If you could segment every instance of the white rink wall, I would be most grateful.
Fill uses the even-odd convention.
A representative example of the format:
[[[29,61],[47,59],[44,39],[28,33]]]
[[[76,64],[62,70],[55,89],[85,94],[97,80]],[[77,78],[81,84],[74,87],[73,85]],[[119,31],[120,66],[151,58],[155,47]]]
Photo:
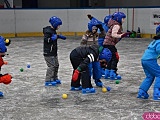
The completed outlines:
[[[142,28],[141,29],[141,33],[152,34],[154,34],[156,25],[154,27],[152,24],[153,19],[152,18],[153,14],[152,13],[157,11],[157,14],[160,14],[159,10],[160,11],[160,8],[149,8],[135,8],[133,11],[133,8],[126,8],[122,9],[15,9],[11,10],[7,9],[0,10],[0,27],[1,25],[0,33],[17,33],[38,32],[42,32],[42,28],[45,26],[49,25],[48,21],[51,16],[57,16],[61,18],[63,23],[59,31],[64,32],[82,32],[86,31],[89,19],[87,18],[87,14],[90,14],[102,21],[103,21],[104,17],[110,13],[111,14],[117,11],[121,11],[125,13],[127,17],[125,22],[123,26],[125,32],[128,28],[128,30],[132,30],[137,31],[138,27]],[[156,18],[157,22],[158,22],[160,18]]]

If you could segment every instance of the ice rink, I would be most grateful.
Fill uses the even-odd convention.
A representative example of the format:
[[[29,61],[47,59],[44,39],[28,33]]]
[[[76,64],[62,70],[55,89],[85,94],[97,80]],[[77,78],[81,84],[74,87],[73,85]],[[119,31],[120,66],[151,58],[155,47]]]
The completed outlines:
[[[72,69],[70,62],[69,57],[71,50],[78,46],[80,42],[80,38],[68,37],[66,41],[59,39],[58,42],[58,53],[60,66],[59,71],[59,77],[63,83],[57,87],[44,87],[44,83],[45,75],[47,67],[43,55],[43,37],[27,37],[25,38],[11,38],[12,42],[8,49],[9,55],[5,56],[4,60],[8,61],[8,65],[4,65],[2,68],[2,73],[10,73],[13,77],[12,83],[8,85],[0,84],[0,89],[4,94],[4,98],[0,99],[0,120],[142,120],[142,116],[144,112],[149,112],[160,111],[160,102],[152,101],[153,85],[148,92],[150,96],[148,100],[141,100],[136,98],[138,89],[140,84],[144,78],[144,73],[142,68],[140,59],[144,51],[151,40],[152,39],[123,39],[117,44],[117,48],[119,52],[120,58],[118,65],[118,73],[123,77],[119,84],[115,84],[115,81],[108,80],[102,79],[105,85],[111,87],[111,91],[104,93],[101,90],[101,88],[96,87],[94,81],[92,80],[93,85],[97,90],[95,94],[84,95],[79,91],[74,92],[70,90],[70,84]],[[68,94],[68,99],[62,99],[62,94]],[[30,64],[31,68],[27,68],[27,64]],[[22,67],[24,70],[22,73],[20,70]]]

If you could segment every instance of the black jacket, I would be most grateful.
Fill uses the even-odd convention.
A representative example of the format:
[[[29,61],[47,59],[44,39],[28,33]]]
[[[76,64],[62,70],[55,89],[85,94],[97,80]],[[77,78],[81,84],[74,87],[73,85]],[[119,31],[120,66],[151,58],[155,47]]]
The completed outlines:
[[[57,46],[57,39],[53,41],[51,38],[52,36],[52,34],[57,34],[55,29],[51,28],[51,26],[48,26],[43,28],[44,39],[43,52],[44,56],[57,56],[57,51],[58,47]]]
[[[99,46],[97,45],[94,45],[90,46],[82,46],[75,48],[76,51],[78,55],[76,56],[80,58],[78,59],[83,59],[83,60],[79,66],[79,68],[82,70],[80,71],[84,71],[86,68],[87,66],[88,68],[88,64],[92,62],[98,61],[99,57]]]

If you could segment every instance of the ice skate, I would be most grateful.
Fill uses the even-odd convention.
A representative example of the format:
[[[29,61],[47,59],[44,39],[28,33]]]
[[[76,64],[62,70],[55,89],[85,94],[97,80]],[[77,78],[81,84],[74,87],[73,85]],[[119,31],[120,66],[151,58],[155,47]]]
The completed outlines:
[[[153,100],[158,101],[160,101],[160,88],[154,88],[153,95]]]
[[[103,82],[102,84],[101,80],[95,80],[95,82],[96,86],[101,87],[103,86]]]
[[[45,84],[45,86],[56,86],[57,82],[53,81],[46,81]]]
[[[55,84],[61,84],[61,80],[57,79],[53,81],[57,83]]]
[[[117,74],[116,74],[115,70],[110,70],[110,79],[113,80],[121,80],[121,76]]]
[[[148,99],[149,95],[147,92],[141,89],[140,88],[138,94],[137,98],[144,99]]]
[[[82,94],[95,93],[96,92],[95,88],[82,88]]]
[[[82,86],[78,86],[80,87],[71,87],[71,89],[69,90],[74,91],[78,91],[82,90]]]

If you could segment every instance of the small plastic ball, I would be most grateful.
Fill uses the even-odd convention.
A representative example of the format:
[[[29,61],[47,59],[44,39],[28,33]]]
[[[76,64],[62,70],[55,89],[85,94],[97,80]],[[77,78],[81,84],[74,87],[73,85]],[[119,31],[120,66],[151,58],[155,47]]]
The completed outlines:
[[[110,91],[111,89],[111,87],[107,87],[107,91]]]
[[[62,98],[65,99],[69,98],[68,97],[68,95],[66,94],[62,94]]]
[[[121,82],[118,80],[116,80],[115,83],[118,84]]]
[[[108,91],[107,90],[104,86],[102,89],[103,94],[104,93]]]
[[[22,68],[20,68],[20,72],[23,72],[25,70]]]
[[[8,43],[9,43],[9,39],[6,39],[5,42]]]
[[[30,68],[30,64],[29,65],[28,63],[27,68]]]

